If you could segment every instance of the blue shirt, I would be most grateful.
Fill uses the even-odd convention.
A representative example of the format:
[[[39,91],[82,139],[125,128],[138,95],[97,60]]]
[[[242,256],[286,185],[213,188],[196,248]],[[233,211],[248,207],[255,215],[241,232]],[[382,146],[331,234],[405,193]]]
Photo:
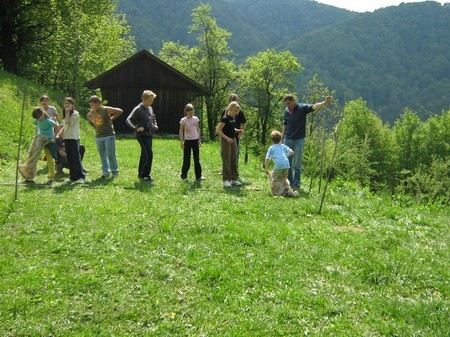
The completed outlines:
[[[272,159],[274,162],[274,170],[290,169],[288,168],[290,168],[288,156],[287,156],[290,151],[292,151],[289,147],[284,144],[278,143],[280,144],[273,144],[268,150],[266,155],[266,159]]]
[[[284,127],[285,125],[284,134],[285,138],[290,139],[301,139],[306,137],[306,115],[314,111],[312,104],[297,103],[292,112],[290,112],[288,107],[285,108],[284,115]]]
[[[38,134],[50,139],[53,138],[54,134],[54,127],[57,123],[53,120],[48,118],[44,118],[42,121],[37,119],[34,120],[34,124],[38,126]]]

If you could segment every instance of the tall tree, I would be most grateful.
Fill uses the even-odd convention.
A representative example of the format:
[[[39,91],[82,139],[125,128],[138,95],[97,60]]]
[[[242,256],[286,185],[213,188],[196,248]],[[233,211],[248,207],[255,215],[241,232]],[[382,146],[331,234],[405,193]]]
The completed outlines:
[[[369,179],[373,187],[379,183],[393,183],[395,168],[393,156],[394,156],[392,138],[389,128],[383,124],[380,118],[373,113],[367,106],[367,102],[361,99],[357,99],[346,104],[345,109],[345,118],[341,121],[342,125],[341,129],[340,140],[342,144],[339,148],[343,151],[352,151],[351,156],[341,156],[342,162],[352,158],[358,158],[357,153],[361,153],[360,158],[364,158],[369,166],[361,170],[360,182]],[[349,168],[354,164],[361,165],[355,162],[347,164]],[[370,177],[364,177],[365,174],[370,174]]]
[[[179,70],[192,78],[213,92],[213,96],[206,98],[206,110],[208,130],[210,139],[215,139],[215,130],[219,117],[222,113],[224,105],[226,101],[227,91],[236,77],[235,66],[234,62],[229,59],[233,53],[227,44],[232,34],[217,25],[216,21],[211,15],[211,6],[206,4],[202,4],[194,9],[192,14],[193,22],[189,29],[189,34],[197,34],[197,45],[191,48],[187,46],[183,46],[178,43],[170,42],[164,43],[159,56],[164,60]]]
[[[302,68],[296,58],[288,51],[282,52],[278,52],[273,49],[269,49],[252,56],[248,57],[239,69],[239,79],[240,89],[243,93],[248,107],[255,111],[255,118],[251,126],[253,130],[250,131],[255,135],[258,142],[262,145],[266,145],[271,129],[280,126],[280,118],[283,105],[283,97],[293,86],[293,81],[299,74]]]
[[[84,82],[110,68],[134,52],[134,39],[129,35],[130,29],[123,16],[117,12],[117,4],[114,0],[0,0],[0,15],[0,54],[4,69],[61,90],[75,97],[79,96]]]
[[[420,136],[420,140],[417,145],[419,148],[420,163],[429,166],[432,162],[434,157],[450,160],[450,109],[443,112],[439,115],[431,116],[426,122],[422,123],[421,127],[419,131]]]
[[[58,25],[58,30],[50,39],[40,46],[45,53],[40,54],[40,59],[35,65],[35,76],[44,84],[56,87],[75,97],[79,97],[81,93],[83,84],[88,80],[107,70],[132,54],[135,50],[134,39],[129,35],[130,29],[123,16],[117,12],[117,6],[116,1],[106,0],[60,0],[53,3],[54,12]]]
[[[420,129],[422,123],[416,113],[406,108],[404,112],[395,122],[393,130],[393,134],[398,166],[398,169],[403,170],[414,171],[420,163],[419,158],[419,149]]]
[[[35,49],[36,42],[45,41],[55,32],[55,25],[51,9],[51,0],[0,0],[0,56],[4,70],[16,74],[23,74],[25,71],[25,65],[29,64],[29,59]]]

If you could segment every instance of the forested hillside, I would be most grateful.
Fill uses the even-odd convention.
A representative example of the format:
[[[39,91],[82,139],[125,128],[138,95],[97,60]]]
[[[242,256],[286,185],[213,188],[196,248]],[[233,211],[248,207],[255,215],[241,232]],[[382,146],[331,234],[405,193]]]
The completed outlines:
[[[280,0],[276,1],[262,0],[212,0],[203,2],[211,4],[212,12],[219,25],[233,34],[230,43],[238,63],[257,52],[272,48],[279,50],[290,50],[299,60],[305,71],[300,74],[296,89],[301,95],[314,73],[319,74],[320,80],[331,89],[336,91],[340,101],[361,97],[367,101],[370,108],[374,110],[386,121],[392,122],[408,107],[416,111],[423,119],[450,106],[450,97],[448,90],[450,83],[450,7],[431,1],[419,3],[403,4],[397,7],[390,7],[370,13],[355,13],[307,0]],[[149,3],[143,0],[119,0],[119,9],[125,13],[139,48],[148,49],[158,53],[163,41],[179,41],[183,44],[195,43],[188,33],[188,26],[192,23],[191,12],[201,2],[197,0],[163,2],[158,0]]]
[[[135,37],[138,49],[150,49],[157,53],[160,49],[163,41],[179,41],[184,44],[191,44],[195,42],[188,34],[188,28],[192,23],[191,11],[202,3],[209,3],[212,8],[212,15],[216,18],[218,25],[224,28],[233,34],[230,45],[236,54],[235,58],[239,61],[252,54],[277,45],[283,45],[307,32],[336,23],[356,15],[356,13],[320,4],[314,1],[306,0],[237,0],[233,1],[219,0],[174,0],[170,1],[156,0],[149,2],[145,0],[119,0],[118,5],[119,9],[125,13],[132,32]]]
[[[368,103],[370,108],[375,109],[385,121],[394,121],[406,106],[411,108],[424,118],[450,106],[450,7],[444,7],[435,2],[404,4],[360,15],[347,22],[343,22],[319,31],[315,31],[305,35],[287,47],[293,54],[298,56],[305,69],[304,77],[309,78],[315,73],[319,73],[323,82],[337,91],[341,99],[346,91],[348,100],[363,97]]]

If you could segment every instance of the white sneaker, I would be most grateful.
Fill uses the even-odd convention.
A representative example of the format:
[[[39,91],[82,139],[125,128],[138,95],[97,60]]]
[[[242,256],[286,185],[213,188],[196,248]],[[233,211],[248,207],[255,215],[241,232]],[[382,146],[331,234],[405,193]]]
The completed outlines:
[[[82,184],[86,182],[86,180],[82,178],[81,178],[76,181],[74,182]]]
[[[227,180],[223,182],[223,186],[226,187],[231,187],[232,185],[232,183],[228,180]]]
[[[243,184],[237,180],[235,180],[231,182],[232,185],[236,186],[240,186]]]

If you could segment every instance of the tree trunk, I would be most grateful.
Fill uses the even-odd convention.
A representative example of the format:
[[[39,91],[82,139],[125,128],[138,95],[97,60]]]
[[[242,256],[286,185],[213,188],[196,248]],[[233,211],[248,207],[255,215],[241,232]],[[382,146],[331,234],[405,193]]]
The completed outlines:
[[[16,74],[18,73],[17,50],[17,46],[14,40],[14,28],[10,23],[2,21],[0,30],[1,34],[0,38],[1,40],[0,57],[2,61],[3,67],[4,70],[11,73]]]

